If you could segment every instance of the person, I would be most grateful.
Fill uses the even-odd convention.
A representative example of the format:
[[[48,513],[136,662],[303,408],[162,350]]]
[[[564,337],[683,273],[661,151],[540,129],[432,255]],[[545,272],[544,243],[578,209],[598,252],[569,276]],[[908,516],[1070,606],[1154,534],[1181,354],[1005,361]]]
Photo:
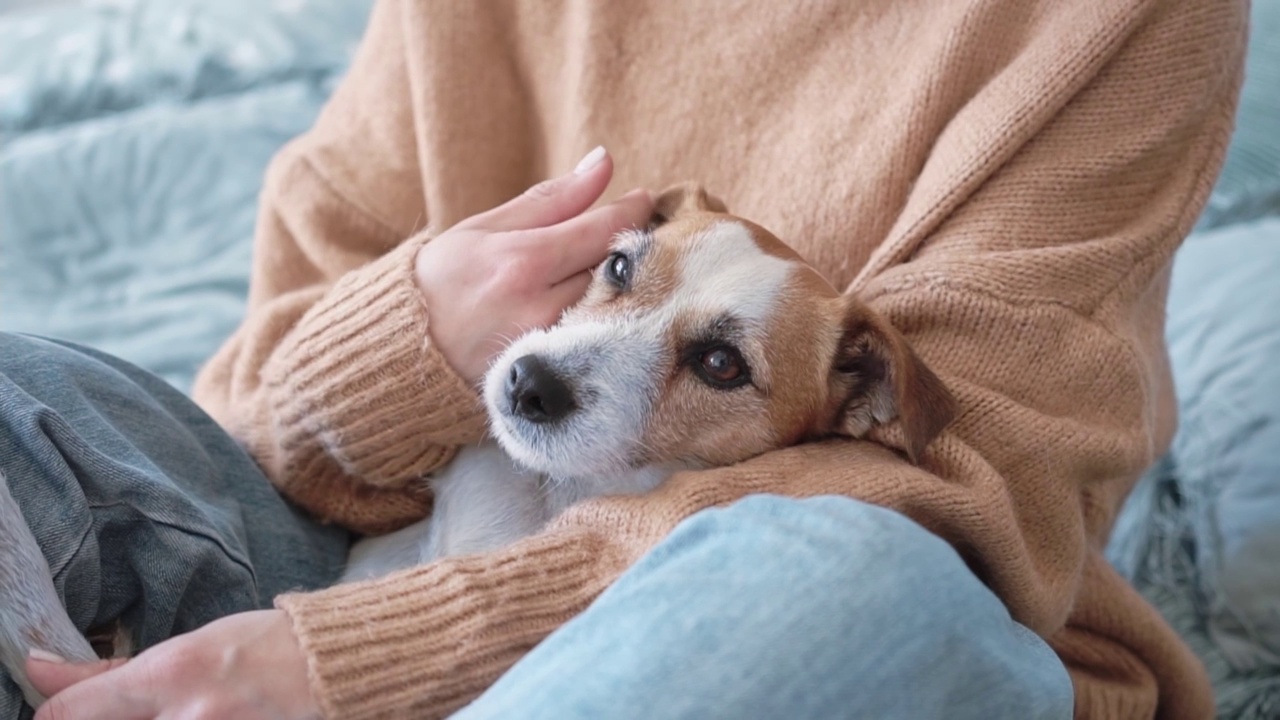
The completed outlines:
[[[12,482],[41,537],[65,537],[37,499],[44,488],[90,486],[73,516],[82,524],[103,506],[97,465],[84,459],[148,416],[148,434],[126,433],[120,474],[160,477],[170,503],[242,492],[256,515],[230,530],[194,511],[191,532],[224,573],[242,612],[202,607],[211,579],[187,616],[157,591],[159,630],[143,617],[146,649],[134,659],[79,666],[32,657],[27,669],[51,696],[38,718],[209,717],[728,717],[1205,718],[1213,712],[1212,689],[1196,657],[1101,555],[1111,523],[1133,482],[1170,442],[1176,418],[1161,329],[1170,258],[1202,209],[1227,147],[1241,75],[1248,7],[1228,0],[969,0],[952,3],[563,4],[427,3],[379,0],[354,65],[311,130],[281,151],[270,167],[261,199],[248,315],[202,373],[194,395],[206,415],[110,357],[45,341],[6,337],[3,372],[30,403],[5,405],[5,423],[42,448],[47,484]],[[385,532],[422,517],[431,506],[419,480],[485,431],[473,384],[513,332],[550,323],[580,295],[613,230],[645,221],[652,189],[692,178],[739,213],[773,230],[828,276],[889,317],[957,396],[962,412],[918,468],[904,460],[892,425],[865,441],[810,442],[727,468],[681,473],[647,496],[593,499],[571,508],[538,535],[495,553],[447,559],[377,580],[333,587],[336,525],[360,533]],[[139,545],[144,571],[192,578],[181,547]],[[257,469],[306,516],[240,489],[265,483]],[[86,596],[67,599],[83,626],[104,620]],[[54,550],[55,568],[83,560],[70,550]],[[180,459],[167,449],[169,436],[185,438]],[[93,572],[130,574],[90,559]],[[124,607],[153,600],[142,587]],[[58,422],[17,422],[38,412]]]

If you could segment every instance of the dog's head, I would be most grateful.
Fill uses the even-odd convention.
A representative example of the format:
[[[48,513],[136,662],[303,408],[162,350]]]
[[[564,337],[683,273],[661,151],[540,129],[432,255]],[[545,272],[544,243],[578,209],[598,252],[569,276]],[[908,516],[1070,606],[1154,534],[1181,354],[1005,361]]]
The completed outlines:
[[[659,196],[650,228],[620,234],[582,302],[566,312],[557,326],[523,335],[500,356],[486,377],[485,397],[495,437],[514,459],[535,470],[562,477],[598,476],[649,466],[688,468],[723,466],[804,440],[833,435],[861,437],[877,424],[900,421],[909,456],[914,462],[954,416],[954,400],[940,380],[921,361],[898,331],[856,299],[839,293],[782,241],[757,225],[727,214],[723,205],[696,186],[683,185]]]

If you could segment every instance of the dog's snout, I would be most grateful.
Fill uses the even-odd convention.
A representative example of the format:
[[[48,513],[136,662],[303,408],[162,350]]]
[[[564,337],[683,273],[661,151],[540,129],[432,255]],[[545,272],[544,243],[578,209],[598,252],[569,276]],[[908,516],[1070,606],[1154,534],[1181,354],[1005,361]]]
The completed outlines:
[[[564,418],[577,407],[571,388],[537,355],[525,355],[514,361],[507,378],[506,389],[513,413],[531,422],[546,423]]]

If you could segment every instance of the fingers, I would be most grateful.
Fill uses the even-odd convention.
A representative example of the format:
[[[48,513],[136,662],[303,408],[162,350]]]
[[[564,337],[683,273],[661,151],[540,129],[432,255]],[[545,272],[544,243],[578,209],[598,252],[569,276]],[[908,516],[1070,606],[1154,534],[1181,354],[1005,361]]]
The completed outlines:
[[[65,669],[76,668],[87,669],[95,673],[82,678],[52,697],[39,708],[34,720],[141,720],[155,717],[155,706],[151,698],[143,694],[127,692],[131,681],[137,679],[118,677],[119,673],[129,673],[128,667],[121,667],[123,660],[112,660],[99,663],[61,666]],[[48,663],[29,663],[28,668],[35,664],[48,665]],[[117,669],[116,672],[103,674],[110,669]]]
[[[612,159],[602,147],[598,147],[583,158],[573,172],[535,185],[519,196],[498,207],[465,221],[466,225],[498,232],[541,228],[556,224],[579,215],[598,200],[609,183],[613,170]]]
[[[53,696],[70,686],[122,665],[127,660],[123,658],[87,663],[70,663],[48,660],[34,656],[26,662],[26,671],[33,686],[46,697]]]
[[[644,227],[653,212],[653,198],[647,190],[639,189],[628,193],[612,203],[589,211],[546,230],[555,256],[549,279],[552,283],[557,283],[599,265],[608,255],[614,235],[622,230]]]
[[[558,283],[550,288],[548,292],[548,299],[555,310],[555,317],[546,318],[546,325],[555,324],[564,310],[575,304],[583,298],[592,280],[593,274],[590,270],[584,270]]]
[[[150,701],[136,697],[129,697],[110,687],[96,687],[88,689],[92,692],[76,692],[80,688],[75,688],[65,693],[55,696],[42,705],[35,714],[34,720],[150,720],[156,717],[156,712]]]

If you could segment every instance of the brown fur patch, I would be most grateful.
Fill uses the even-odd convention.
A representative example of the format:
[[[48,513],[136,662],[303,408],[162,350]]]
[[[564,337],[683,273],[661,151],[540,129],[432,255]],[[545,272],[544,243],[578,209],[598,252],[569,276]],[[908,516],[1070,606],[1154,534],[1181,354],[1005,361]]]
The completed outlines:
[[[769,418],[782,445],[793,444],[812,434],[814,428],[823,422],[829,391],[829,368],[839,337],[830,308],[830,302],[822,293],[815,292],[814,273],[797,272],[793,274],[771,319],[765,346],[773,380],[769,401]]]
[[[664,224],[684,213],[695,212],[728,213],[724,203],[710,194],[701,186],[692,182],[685,182],[665,188],[655,199],[653,215],[655,224]]]
[[[920,462],[928,445],[953,421],[957,410],[956,401],[939,378],[926,366],[902,335],[886,321],[852,296],[843,299],[843,334],[832,374],[832,401],[841,401],[834,421],[837,430],[852,436],[861,436],[875,424],[882,424],[895,420],[900,424],[906,441],[906,451],[912,462]]]
[[[614,244],[614,250],[624,252],[630,257],[632,277],[628,289],[620,290],[598,277],[604,268],[597,268],[597,276],[583,300],[566,314],[566,319],[603,317],[612,314],[638,313],[656,308],[674,293],[679,277],[680,251],[669,243],[659,243],[650,236],[642,240],[643,234],[631,233],[619,237]]]
[[[653,417],[660,420],[651,425],[643,443],[648,462],[678,462],[707,467],[730,465],[777,446],[778,441],[767,418],[768,403],[765,397],[750,390],[724,391],[707,387],[686,370],[675,371],[654,410]]]

